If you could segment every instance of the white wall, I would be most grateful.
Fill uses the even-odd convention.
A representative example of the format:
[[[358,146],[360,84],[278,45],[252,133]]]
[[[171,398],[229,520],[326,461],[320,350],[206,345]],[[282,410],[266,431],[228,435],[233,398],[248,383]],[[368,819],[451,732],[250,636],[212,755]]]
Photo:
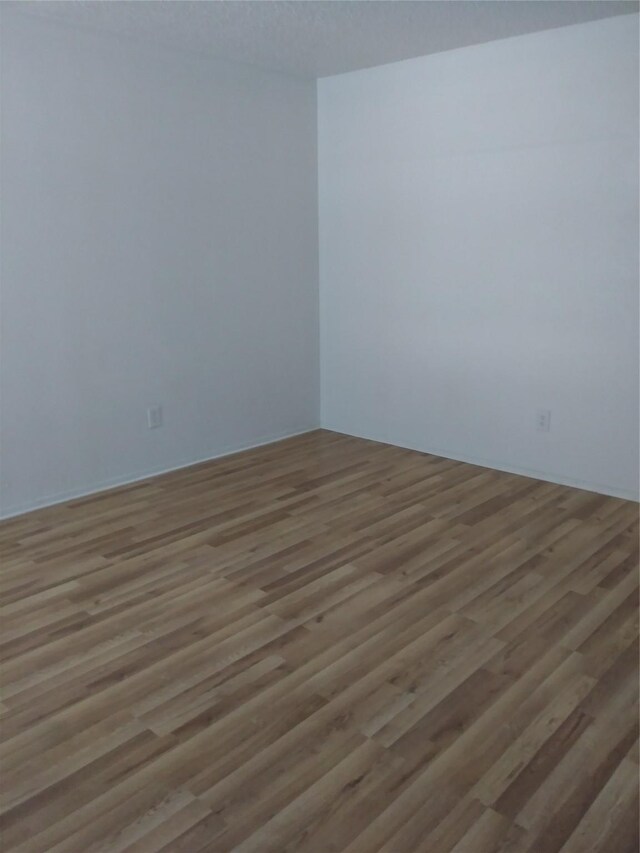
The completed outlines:
[[[637,14],[476,46],[319,81],[319,137],[322,420],[328,428],[628,497],[638,495],[638,173]],[[536,409],[551,409],[551,431],[535,432]]]
[[[315,85],[292,78],[78,31],[4,8],[2,33],[2,344],[0,504],[5,515],[312,427],[318,423],[317,248]],[[637,132],[637,16],[623,16],[325,79],[319,83],[320,203],[323,422],[330,428],[630,497],[638,493]],[[533,422],[537,408],[552,409],[551,432],[536,433]],[[163,403],[163,428],[147,430],[146,407]]]
[[[239,65],[202,59],[73,29],[3,9],[2,52],[2,513],[6,514],[316,426],[319,419],[316,126],[315,84]],[[160,402],[164,408],[164,427],[148,431],[145,408]]]

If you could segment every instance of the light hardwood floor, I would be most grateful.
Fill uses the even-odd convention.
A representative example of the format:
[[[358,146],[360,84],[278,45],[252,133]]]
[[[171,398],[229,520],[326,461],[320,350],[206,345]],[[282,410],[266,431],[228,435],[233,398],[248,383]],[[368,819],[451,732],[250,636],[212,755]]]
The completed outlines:
[[[637,850],[637,725],[638,505],[328,432],[320,431],[11,520],[0,526],[3,550],[1,755],[3,851],[137,851],[295,853],[419,853],[525,853],[630,853]]]

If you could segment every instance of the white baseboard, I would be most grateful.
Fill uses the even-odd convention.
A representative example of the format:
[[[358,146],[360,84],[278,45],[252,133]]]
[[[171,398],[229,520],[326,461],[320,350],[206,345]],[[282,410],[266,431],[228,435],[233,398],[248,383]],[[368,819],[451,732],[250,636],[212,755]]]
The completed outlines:
[[[350,433],[341,428],[328,425],[313,425],[287,432],[263,437],[247,444],[228,446],[204,456],[196,458],[186,458],[163,467],[140,471],[98,482],[87,487],[45,496],[29,503],[11,506],[0,512],[0,520],[9,519],[39,509],[66,502],[137,482],[177,470],[270,444],[321,429],[386,444],[390,444],[440,457],[553,483],[638,502],[640,495],[629,490],[607,485],[570,478],[543,471],[517,466],[506,465],[497,461],[451,451],[413,446],[405,443],[392,442],[375,436]]]
[[[512,474],[524,476],[559,485],[563,485],[613,497],[637,502],[640,501],[640,494],[624,488],[567,477],[553,473],[519,466],[506,465],[498,461],[438,448],[419,447],[405,443],[401,443],[369,435],[351,433],[331,425],[323,424],[321,429],[400,447],[456,461],[463,462]]]
[[[260,438],[250,443],[223,447],[222,449],[198,458],[188,458],[173,462],[167,466],[132,473],[112,478],[95,483],[88,487],[75,489],[45,496],[34,501],[25,504],[10,506],[0,512],[0,520],[12,518],[36,510],[88,496],[122,486],[131,484],[177,470],[263,446],[320,429],[320,425],[314,425]]]

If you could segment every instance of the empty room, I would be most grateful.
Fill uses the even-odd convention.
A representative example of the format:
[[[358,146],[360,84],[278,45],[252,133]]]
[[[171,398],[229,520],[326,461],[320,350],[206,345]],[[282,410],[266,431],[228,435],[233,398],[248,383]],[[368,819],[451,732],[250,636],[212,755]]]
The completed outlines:
[[[0,849],[6,853],[638,853],[639,153],[639,5],[619,0],[25,0],[0,3],[0,685]]]

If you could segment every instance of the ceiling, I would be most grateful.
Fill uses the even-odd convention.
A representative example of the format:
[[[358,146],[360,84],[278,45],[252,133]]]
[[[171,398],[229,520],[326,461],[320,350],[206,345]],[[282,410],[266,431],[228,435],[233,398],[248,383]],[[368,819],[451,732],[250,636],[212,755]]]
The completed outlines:
[[[22,1],[2,4],[32,14],[57,19],[69,24],[219,58],[238,61],[309,78],[326,76],[503,38],[639,11],[639,3],[614,0],[379,0],[195,0],[130,0],[121,3],[104,0],[49,0],[45,2]]]

